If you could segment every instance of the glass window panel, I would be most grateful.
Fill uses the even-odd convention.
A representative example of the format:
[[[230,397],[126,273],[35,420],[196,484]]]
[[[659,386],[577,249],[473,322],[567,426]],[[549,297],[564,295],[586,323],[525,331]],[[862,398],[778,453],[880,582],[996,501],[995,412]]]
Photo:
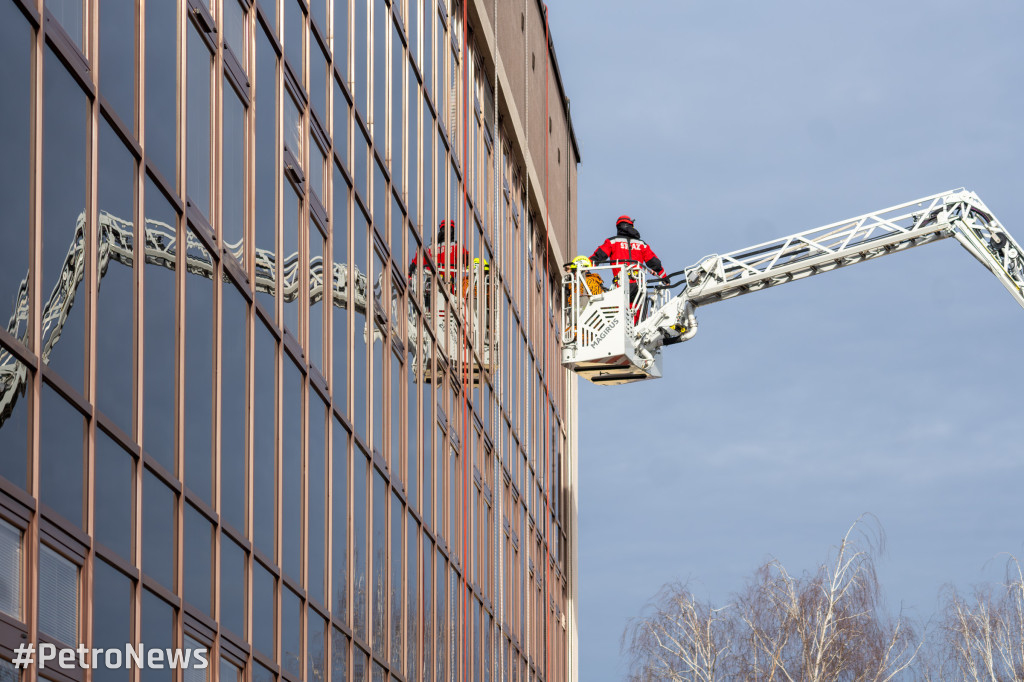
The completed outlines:
[[[385,671],[378,663],[374,662],[373,667],[372,682],[385,682]]]
[[[173,647],[174,639],[174,609],[168,603],[148,590],[144,590],[142,602],[142,617],[140,641],[146,645],[147,650],[154,649],[167,649]],[[140,671],[140,681],[145,682],[171,682],[174,672],[170,667],[158,668],[148,665]]]
[[[252,676],[253,682],[275,682],[276,678],[275,674],[270,670],[258,663],[254,663],[252,667]]]
[[[243,682],[242,671],[236,666],[222,656],[220,660],[218,672],[219,678],[219,682]]]
[[[291,332],[294,338],[299,339],[299,298],[298,291],[300,270],[298,236],[299,238],[301,200],[290,183],[284,182],[284,206],[282,244],[282,285],[283,313],[285,328]]]
[[[244,549],[222,532],[221,537],[220,577],[220,625],[236,635],[243,636],[245,627],[246,575],[246,553]]]
[[[197,29],[188,21],[187,94],[187,157],[188,195],[197,208],[209,219],[210,213],[210,162],[211,132],[210,128],[211,112],[211,79],[212,57]]]
[[[275,577],[258,562],[253,562],[252,621],[252,643],[255,649],[259,651],[271,660],[275,660],[274,633],[276,621],[276,608],[274,591],[275,587]]]
[[[404,245],[404,217],[399,199],[393,194],[391,196],[391,211],[389,223],[389,232],[388,237],[391,254],[393,259],[399,262],[411,261],[411,257],[407,259],[403,255]],[[397,313],[396,308],[392,305],[391,309],[392,317]],[[398,324],[396,322],[392,322],[393,326]]]
[[[373,649],[375,654],[383,658],[387,656],[387,644],[388,588],[386,580],[387,573],[387,520],[388,494],[387,483],[380,473],[374,468],[373,507],[372,568],[373,601],[372,605]]]
[[[353,674],[352,678],[353,682],[367,682],[368,672],[368,654],[358,647],[355,646],[353,660]]]
[[[215,283],[204,274],[198,274],[190,267],[186,280],[186,331],[185,380],[185,472],[187,485],[207,503],[211,505],[212,485],[212,461],[211,456],[214,378],[213,369],[213,291]],[[187,255],[191,262],[209,263],[211,268],[215,268],[215,261],[190,229],[188,233]]]
[[[308,553],[307,584],[308,597],[324,604],[326,515],[326,484],[328,480],[325,455],[326,444],[325,423],[328,408],[311,387],[308,392],[307,477],[307,548]]]
[[[133,461],[132,456],[98,428],[96,434],[94,500],[95,522],[95,539],[106,547],[116,552],[123,558],[130,561],[132,557],[131,549],[132,543]]]
[[[365,454],[360,449],[353,457],[354,468],[352,493],[353,499],[353,526],[354,530],[352,551],[353,569],[353,627],[356,636],[364,641],[367,641],[367,589],[367,543],[368,521],[368,462]]]
[[[270,40],[262,29],[257,29],[256,52],[255,103],[255,224],[256,273],[255,289],[269,315],[275,315],[274,295],[275,291],[275,249],[277,204],[276,199],[277,158],[276,133],[276,79],[277,57]]]
[[[420,431],[422,435],[423,461],[423,509],[422,513],[425,523],[429,526],[433,526],[433,501],[434,497],[433,484],[434,479],[433,470],[433,443],[432,438],[434,430],[434,405],[433,396],[428,385],[424,392],[422,423]],[[430,362],[430,356],[428,352],[421,361],[423,366],[420,371],[426,376],[431,371]],[[424,345],[429,350],[432,343],[428,337]]]
[[[78,646],[78,609],[79,599],[78,566],[46,545],[39,545],[39,584],[38,625],[40,631],[66,645]]]
[[[374,4],[374,10],[372,18],[373,63],[372,84],[373,108],[369,115],[370,130],[375,144],[382,158],[386,147],[387,121],[386,101],[388,89],[387,73],[388,43],[390,16],[387,5],[382,0],[377,0]]]
[[[284,100],[284,114],[283,125],[284,143],[287,149],[291,151],[297,161],[301,166],[303,155],[303,128],[302,111],[299,106],[291,96],[286,96]]]
[[[404,480],[401,449],[403,431],[401,420],[402,394],[401,390],[403,369],[398,354],[391,353],[390,391],[388,397],[390,404],[390,416],[388,428],[390,432],[389,457],[395,482],[401,484]]]
[[[0,611],[21,621],[22,591],[22,531],[0,518]]]
[[[253,399],[253,500],[276,500],[275,455],[276,425],[275,407],[276,385],[276,341],[263,323],[258,321],[255,326],[256,331],[254,361],[255,371]],[[274,557],[276,523],[275,504],[253,504],[254,544],[268,557]]]
[[[407,517],[406,588],[406,631],[405,635],[406,651],[406,674],[409,679],[415,680],[419,679],[420,675],[418,656],[418,634],[419,614],[418,601],[420,578],[418,568],[418,554],[419,526],[414,518],[410,513]]]
[[[372,216],[374,224],[382,239],[386,239],[387,233],[386,212],[389,194],[388,187],[382,167],[378,163],[374,162],[373,167],[374,174],[371,192],[373,195]]]
[[[354,268],[353,278],[355,283],[354,307],[354,325],[352,329],[353,343],[353,362],[351,366],[353,377],[353,422],[356,433],[365,440],[367,436],[368,410],[368,363],[367,334],[368,330],[366,305],[368,244],[369,231],[366,216],[357,206],[354,210],[353,239],[354,243],[352,263]]]
[[[355,106],[360,113],[363,121],[369,121],[366,116],[369,90],[366,86],[369,82],[368,61],[368,38],[370,34],[369,13],[370,0],[351,0],[354,9],[353,14],[353,27],[352,34],[354,38],[353,72],[349,84]]]
[[[41,399],[39,485],[39,499],[78,528],[83,524],[82,512],[84,476],[83,440],[84,422],[82,415],[47,384],[43,384]]]
[[[174,589],[175,541],[175,492],[147,469],[144,474],[143,490],[142,547],[142,571],[169,589]]]
[[[145,62],[147,88],[145,97],[146,137],[144,148],[148,161],[155,163],[166,180],[176,186],[177,180],[177,147],[178,143],[177,104],[178,0],[146,3],[146,39]]]
[[[209,663],[210,659],[208,647],[204,644],[185,634],[184,641],[186,655],[189,657],[183,661],[183,671],[182,676],[183,682],[206,682],[209,678]],[[200,668],[196,658],[192,658],[191,652],[198,650],[204,652],[203,657],[208,664]]]
[[[5,227],[0,232],[0,320],[6,321],[5,330],[28,345],[30,328],[28,316],[31,225],[30,221],[31,193],[32,42],[33,30],[15,3],[2,3],[0,10],[0,58],[5,67],[0,72],[0,128],[0,146],[7,162],[0,166],[0,202],[5,212]],[[4,383],[0,391],[0,400],[9,406],[0,417],[0,451],[6,454],[0,458],[0,475],[23,489],[27,484],[27,421],[26,392],[29,382],[22,380],[16,383]],[[27,367],[14,361],[9,352],[0,345],[0,365],[13,366],[19,376],[27,377]]]
[[[282,570],[297,582],[302,582],[302,545],[303,523],[302,488],[303,466],[301,450],[303,431],[301,406],[302,402],[302,374],[293,362],[286,360],[284,365],[282,401]]]
[[[129,128],[134,131],[135,68],[137,61],[135,56],[136,34],[136,15],[138,3],[131,0],[107,0],[99,4],[99,37],[100,91],[111,105],[118,116]]]
[[[43,359],[77,390],[82,393],[84,369],[84,319],[85,295],[80,291],[85,272],[86,157],[88,121],[88,102],[84,93],[49,46],[45,51],[43,133],[46,142],[43,157],[43,242],[42,320]]]
[[[326,621],[311,609],[307,613],[307,668],[306,681],[311,682],[327,682],[327,664],[325,646],[326,631],[327,625]]]
[[[145,262],[144,327],[144,431],[144,448],[171,473],[175,471],[174,453],[175,437],[174,420],[170,416],[175,414],[175,373],[176,325],[174,312],[176,299],[175,266],[177,235],[176,228],[177,214],[152,180],[146,179],[146,242],[157,246],[167,254],[167,258],[147,258]]]
[[[132,602],[133,582],[125,575],[101,559],[95,559],[93,565],[93,593],[92,606],[93,648],[124,651],[125,643],[132,641]],[[92,677],[98,682],[128,682],[131,670],[125,665],[115,668],[111,665],[104,665],[105,659],[94,659],[101,663],[94,666]]]
[[[302,630],[303,610],[301,599],[291,589],[282,589],[282,620],[281,624],[282,650],[282,667],[285,673],[289,673],[301,679],[303,668]]]
[[[348,574],[349,513],[349,434],[339,421],[332,420],[333,427],[332,462],[332,578],[333,598],[330,606],[337,620],[348,625],[348,595],[349,585]]]
[[[332,312],[333,330],[333,352],[332,356],[333,372],[332,391],[335,405],[342,413],[347,415],[349,326],[348,300],[350,295],[348,283],[348,212],[349,189],[346,181],[337,166],[333,166],[333,205],[332,212],[333,244],[333,290],[331,298],[335,307]]]
[[[327,125],[327,91],[329,75],[328,66],[328,60],[323,51],[311,28],[309,34],[309,53],[310,65],[309,94],[311,110],[315,113],[320,123]]]
[[[84,0],[49,0],[46,5],[47,8],[79,49],[83,49],[83,28]]]
[[[432,132],[434,128],[434,118],[424,106],[423,118],[424,119],[423,146],[422,152],[423,186],[422,192],[423,202],[422,233],[426,241],[427,234],[433,230],[435,224],[433,216],[434,196],[434,169],[433,154],[434,136]]]
[[[391,496],[390,547],[390,624],[391,667],[399,672],[402,668],[402,655],[404,628],[402,617],[403,601],[402,580],[402,574],[404,562],[404,544],[402,534],[404,523],[402,501],[394,491]]]
[[[404,90],[403,78],[405,71],[404,49],[397,25],[392,22],[391,57],[391,67],[390,71],[391,87],[390,117],[391,123],[391,139],[389,145],[391,177],[400,195],[404,189],[403,156],[403,142],[402,137],[404,104],[403,100]]]
[[[187,602],[199,608],[208,615],[212,615],[211,578],[213,528],[211,522],[189,503],[185,509],[184,558],[184,568],[185,598]]]
[[[221,225],[223,245],[240,263],[244,263],[245,245],[244,232],[245,204],[245,107],[233,88],[225,81],[223,90],[222,175],[221,199],[222,205],[222,218]],[[227,0],[227,6],[239,7],[235,0]]]
[[[405,377],[406,405],[407,406],[406,425],[403,431],[406,438],[406,459],[407,481],[406,487],[408,500],[411,508],[415,510],[419,509],[419,467],[418,450],[420,429],[419,422],[419,391],[420,383],[416,380],[417,364],[416,352],[412,337],[415,330],[415,313],[410,313],[410,343],[407,359]]]
[[[310,136],[308,169],[309,173],[309,188],[323,204],[323,198],[326,197],[324,169],[326,162],[326,155],[317,142],[311,130]]]
[[[225,42],[243,68],[247,67],[245,32],[246,10],[238,0],[224,0],[223,30]]]
[[[372,374],[373,384],[373,412],[371,416],[373,424],[373,437],[372,446],[374,450],[383,455],[387,456],[384,439],[384,424],[386,417],[384,409],[384,333],[380,326],[371,322],[373,331],[373,360]]]
[[[347,682],[349,678],[348,673],[349,645],[349,638],[340,630],[336,628],[332,628],[331,659],[331,682]]]
[[[408,155],[407,166],[408,170],[407,191],[406,195],[410,221],[416,226],[420,225],[418,213],[419,205],[418,201],[419,155],[419,134],[418,125],[420,96],[418,82],[412,66],[408,67],[407,86],[407,105],[408,109],[406,126],[407,134]]]
[[[348,153],[348,143],[351,114],[351,108],[337,80],[332,78],[334,93],[333,111],[334,113],[333,134],[334,153],[345,168],[349,168]]]
[[[101,118],[99,145],[99,225],[97,231],[97,267],[99,274],[97,304],[97,348],[96,395],[97,407],[108,416],[127,434],[133,434],[133,329],[134,277],[132,267],[134,260],[134,198],[135,160],[106,121]]]
[[[432,665],[433,659],[433,634],[434,630],[433,615],[433,543],[425,531],[423,539],[423,579],[422,584],[423,598],[423,680],[430,680],[433,669]]]
[[[334,26],[334,42],[333,46],[335,67],[345,81],[348,82],[349,49],[350,41],[349,23],[350,17],[349,12],[350,0],[334,0],[333,22]],[[356,0],[357,2],[366,0]]]
[[[354,186],[363,202],[363,206],[368,206],[369,196],[367,182],[367,175],[369,152],[369,142],[364,133],[361,127],[357,125],[354,129],[353,138],[354,139],[352,172],[354,180]]]
[[[434,50],[434,42],[433,29],[436,12],[433,8],[434,4],[434,0],[422,0],[423,4],[423,57],[422,62],[423,82],[424,88],[431,97],[433,92],[432,82],[433,78]]]
[[[222,349],[220,377],[221,381],[221,455],[220,464],[221,512],[223,520],[243,533],[246,528],[245,501],[246,497],[246,393],[247,373],[246,360],[248,328],[247,315],[247,302],[234,285],[226,283],[222,285],[222,318],[221,333]]]
[[[300,84],[304,84],[303,36],[305,31],[305,15],[303,11],[303,6],[300,0],[284,0],[284,18],[283,37],[285,56],[289,65]]]

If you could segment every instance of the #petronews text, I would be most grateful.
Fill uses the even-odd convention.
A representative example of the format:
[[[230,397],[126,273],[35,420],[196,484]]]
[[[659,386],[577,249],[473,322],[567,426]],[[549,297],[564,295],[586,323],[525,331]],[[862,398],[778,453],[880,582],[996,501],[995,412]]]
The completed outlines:
[[[136,647],[127,643],[123,650],[114,648],[88,648],[84,645],[74,648],[63,648],[47,642],[38,646],[38,661],[40,669],[45,669],[48,662],[56,662],[56,667],[63,669],[120,669],[124,667],[140,669],[206,669],[209,665],[206,648],[180,649],[147,648],[142,642]],[[20,668],[27,668],[36,658],[35,644],[21,644],[15,651],[14,664]]]

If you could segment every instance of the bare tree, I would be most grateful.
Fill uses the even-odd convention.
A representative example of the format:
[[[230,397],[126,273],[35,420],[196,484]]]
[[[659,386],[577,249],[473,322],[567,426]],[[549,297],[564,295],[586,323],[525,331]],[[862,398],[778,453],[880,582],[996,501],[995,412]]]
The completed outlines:
[[[883,537],[879,526],[859,520],[851,526],[825,562],[813,572],[794,577],[776,560],[761,566],[732,606],[718,608],[696,599],[685,585],[666,585],[641,617],[631,622],[622,641],[631,663],[630,678],[637,682],[656,680],[686,681],[739,680],[774,682],[891,682],[908,670],[920,647],[910,626],[902,617],[889,618],[882,607],[874,560],[881,551]]]
[[[1018,559],[1012,556],[1007,561],[1004,583],[995,587],[988,585],[977,588],[969,599],[962,596],[954,589],[948,589],[945,596],[944,615],[937,632],[933,633],[932,662],[919,676],[927,680],[943,680],[948,679],[999,682],[1024,680],[1024,571]]]
[[[647,682],[655,680],[669,680],[681,682],[710,682],[727,679],[723,662],[730,649],[728,620],[725,612],[729,607],[717,608],[696,599],[685,583],[670,583],[663,587],[648,606],[643,617],[631,620],[623,637],[623,646],[630,654],[631,670],[630,679],[636,682]]]

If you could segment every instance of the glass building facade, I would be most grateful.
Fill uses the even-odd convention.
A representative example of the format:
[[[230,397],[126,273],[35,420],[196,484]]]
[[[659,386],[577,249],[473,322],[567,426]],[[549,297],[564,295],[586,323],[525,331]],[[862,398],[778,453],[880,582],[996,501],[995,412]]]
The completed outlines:
[[[559,265],[574,256],[577,149],[542,4],[528,0],[0,0],[0,222],[0,680],[325,682],[575,680],[575,476],[577,415],[575,379],[558,364]],[[124,645],[209,650],[209,668],[13,669],[13,651],[23,643],[124,650]],[[451,219],[464,253],[444,278],[436,274],[437,225]]]

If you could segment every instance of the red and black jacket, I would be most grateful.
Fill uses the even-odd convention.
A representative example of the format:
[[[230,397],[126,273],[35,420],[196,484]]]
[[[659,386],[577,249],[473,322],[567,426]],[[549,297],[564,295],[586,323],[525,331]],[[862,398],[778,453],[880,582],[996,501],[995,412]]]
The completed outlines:
[[[620,223],[617,227],[617,233],[615,237],[607,238],[596,250],[590,258],[594,265],[598,265],[608,262],[613,265],[620,264],[639,263],[647,267],[659,277],[664,277],[666,273],[659,258],[655,254],[649,245],[641,238],[635,228],[626,223]],[[612,276],[617,277],[620,269],[615,268]]]

